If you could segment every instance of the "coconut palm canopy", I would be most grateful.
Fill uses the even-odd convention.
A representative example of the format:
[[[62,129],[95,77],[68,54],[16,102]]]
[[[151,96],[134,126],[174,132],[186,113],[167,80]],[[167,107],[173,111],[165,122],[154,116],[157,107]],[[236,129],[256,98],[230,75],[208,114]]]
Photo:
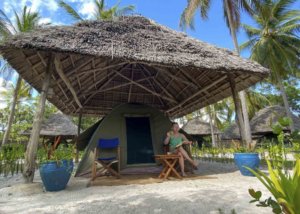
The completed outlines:
[[[278,122],[278,119],[286,116],[286,112],[284,107],[277,105],[273,106],[270,106],[260,110],[255,115],[250,121],[251,131],[253,135],[262,135],[268,133],[272,133],[272,125]],[[239,139],[240,137],[239,131],[237,125],[233,124],[226,130],[222,136],[223,139]],[[300,118],[294,115],[292,115],[293,120],[295,127],[296,130],[300,130]],[[287,127],[283,130],[288,131],[289,131],[289,127]]]
[[[42,125],[40,133],[41,136],[59,136],[70,137],[77,136],[78,128],[72,121],[70,117],[67,116],[60,112],[51,115],[47,120],[42,123]],[[30,130],[29,130],[22,133],[26,135],[28,135],[32,134]]]
[[[13,68],[17,70],[23,78],[40,92],[42,88],[42,79],[47,69],[47,64],[51,59],[50,55],[54,56],[53,72],[51,82],[52,96],[47,99],[66,114],[78,114],[80,110],[84,114],[106,115],[114,106],[124,103],[143,103],[159,109],[170,116],[181,116],[231,95],[231,91],[228,76],[234,79],[237,90],[242,90],[259,81],[269,74],[268,70],[256,63],[239,57],[231,52],[197,40],[158,24],[146,18],[138,16],[130,16],[108,21],[89,21],[79,23],[73,26],[56,26],[44,28],[30,33],[24,33],[9,39],[0,46],[0,52]]]
[[[183,125],[182,129],[187,133],[191,135],[210,135],[211,133],[211,131],[210,124],[206,122],[201,121],[201,119],[199,118],[195,118],[191,120],[190,120],[185,124]],[[218,130],[218,128],[214,126],[214,134],[218,134],[222,133]]]

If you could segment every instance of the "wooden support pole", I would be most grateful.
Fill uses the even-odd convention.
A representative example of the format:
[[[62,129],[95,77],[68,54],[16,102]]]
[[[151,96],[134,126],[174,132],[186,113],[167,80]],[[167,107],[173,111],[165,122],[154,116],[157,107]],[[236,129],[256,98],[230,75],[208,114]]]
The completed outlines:
[[[60,61],[60,59],[56,56],[55,55],[54,62],[56,70],[57,74],[58,73],[60,77],[66,85],[67,87],[70,91],[73,96],[73,97],[75,101],[79,107],[80,108],[82,108],[82,105],[78,98],[78,97],[75,90],[72,85],[70,81],[66,75],[64,74]]]
[[[52,52],[49,58],[45,75],[43,81],[43,83],[38,104],[33,123],[33,126],[29,141],[27,147],[25,155],[25,159],[23,175],[25,182],[30,183],[32,183],[34,178],[35,168],[36,163],[35,161],[37,152],[41,126],[44,114],[46,98],[50,83],[52,71],[53,71],[53,57]]]
[[[241,104],[240,101],[234,78],[231,74],[228,74],[227,76],[229,81],[231,90],[234,103],[235,107],[235,109],[237,117],[237,124],[239,128],[241,139],[243,146],[245,143],[245,130],[243,117]]]
[[[77,132],[76,145],[76,152],[75,163],[78,163],[79,161],[79,152],[78,148],[79,142],[79,137],[81,129],[82,116],[82,112],[81,109],[78,117],[78,128]]]

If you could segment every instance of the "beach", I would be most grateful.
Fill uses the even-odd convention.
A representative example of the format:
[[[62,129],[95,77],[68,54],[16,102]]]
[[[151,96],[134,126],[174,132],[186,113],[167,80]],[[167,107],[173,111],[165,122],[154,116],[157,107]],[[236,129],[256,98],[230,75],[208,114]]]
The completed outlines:
[[[272,213],[271,208],[260,208],[248,203],[251,199],[247,192],[250,187],[263,192],[263,198],[269,197],[268,191],[259,182],[255,177],[246,177],[241,175],[234,164],[225,164],[213,162],[200,162],[199,167],[196,173],[203,176],[203,179],[190,179],[177,180],[173,179],[165,182],[140,185],[136,184],[116,186],[93,186],[87,187],[89,179],[85,178],[76,178],[72,177],[66,189],[59,192],[46,192],[43,188],[38,171],[36,174],[35,179],[33,184],[24,184],[20,174],[11,178],[1,178],[0,191],[0,213],[104,213],[112,213],[116,214],[121,213],[201,213],[229,213],[233,210],[237,213]]]

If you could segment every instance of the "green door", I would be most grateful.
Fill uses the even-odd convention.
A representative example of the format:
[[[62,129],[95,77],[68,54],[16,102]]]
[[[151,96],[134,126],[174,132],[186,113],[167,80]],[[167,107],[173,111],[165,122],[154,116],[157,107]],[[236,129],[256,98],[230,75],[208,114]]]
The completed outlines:
[[[154,163],[154,159],[153,155],[154,155],[152,143],[151,131],[149,118],[147,117],[126,117],[126,121],[127,143],[127,164],[135,164],[150,163]]]

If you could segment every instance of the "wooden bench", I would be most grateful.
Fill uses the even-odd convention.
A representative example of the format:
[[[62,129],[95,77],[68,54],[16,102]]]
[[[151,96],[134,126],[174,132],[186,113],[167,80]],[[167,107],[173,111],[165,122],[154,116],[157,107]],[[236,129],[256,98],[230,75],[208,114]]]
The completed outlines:
[[[161,179],[168,179],[169,176],[173,174],[176,177],[180,179],[182,179],[182,176],[176,171],[175,166],[178,161],[180,156],[175,154],[165,154],[163,155],[155,155],[155,159],[159,161],[163,164],[163,169],[159,175],[158,177]]]

